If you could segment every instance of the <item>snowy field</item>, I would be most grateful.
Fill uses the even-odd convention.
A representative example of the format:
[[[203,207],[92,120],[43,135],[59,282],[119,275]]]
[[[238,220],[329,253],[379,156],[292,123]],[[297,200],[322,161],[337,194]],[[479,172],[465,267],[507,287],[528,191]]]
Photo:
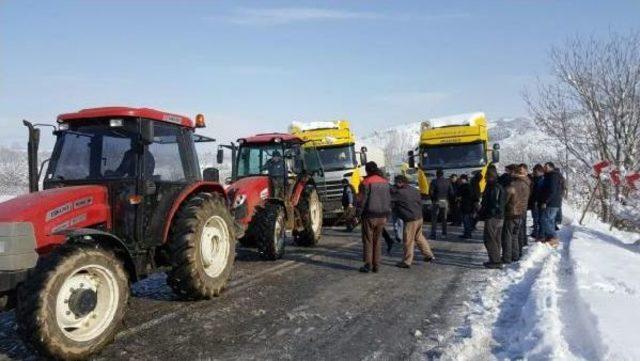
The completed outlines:
[[[640,322],[640,258],[639,235],[611,230],[594,217],[588,218],[584,226],[577,225],[577,215],[570,210],[565,210],[566,220],[560,233],[561,245],[555,250],[543,244],[531,244],[525,257],[520,263],[487,280],[485,286],[478,289],[473,301],[469,305],[465,324],[452,332],[442,348],[430,354],[444,360],[503,360],[518,359],[541,360],[640,360],[640,345],[637,341],[637,326]]]

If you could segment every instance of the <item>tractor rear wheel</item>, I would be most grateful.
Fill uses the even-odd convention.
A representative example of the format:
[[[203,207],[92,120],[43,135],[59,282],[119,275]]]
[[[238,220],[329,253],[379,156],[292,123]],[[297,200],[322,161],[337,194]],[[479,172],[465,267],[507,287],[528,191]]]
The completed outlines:
[[[285,210],[282,205],[273,203],[268,203],[263,207],[258,208],[252,220],[252,224],[256,231],[255,235],[259,253],[262,258],[268,260],[276,260],[283,257],[285,251],[286,235]]]
[[[112,341],[124,317],[129,296],[129,287],[128,278],[121,262],[112,252],[94,247],[67,244],[60,246],[49,254],[40,259],[32,275],[19,289],[16,316],[20,334],[40,352],[57,359],[74,360],[83,359],[100,350]]]
[[[303,227],[303,230],[294,232],[294,239],[295,243],[301,246],[316,246],[321,236],[323,217],[322,204],[315,188],[309,187],[304,192],[297,206],[299,215],[300,215]]]
[[[184,298],[191,299],[208,299],[218,296],[226,285],[231,274],[235,257],[235,231],[232,218],[221,196],[217,194],[207,193],[199,193],[185,202],[178,212],[172,226],[169,247],[171,258],[172,268],[168,273],[168,283],[175,293]]]

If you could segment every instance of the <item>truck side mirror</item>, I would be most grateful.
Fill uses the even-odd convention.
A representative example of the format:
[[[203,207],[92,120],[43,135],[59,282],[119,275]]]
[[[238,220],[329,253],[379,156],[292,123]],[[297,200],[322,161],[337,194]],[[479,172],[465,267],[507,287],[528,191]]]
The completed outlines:
[[[499,161],[500,155],[499,146],[498,149],[493,148],[495,149],[492,152],[492,163],[498,163]]]
[[[218,164],[222,164],[224,159],[224,150],[221,148],[220,147],[217,151],[216,159]]]
[[[141,138],[143,143],[145,144],[149,144],[153,143],[154,139],[154,125],[152,121],[145,119],[146,120],[142,120],[141,127]]]
[[[205,168],[203,171],[203,180],[206,181],[215,182],[219,182],[219,169],[212,167],[208,167],[210,168]]]
[[[415,163],[415,156],[414,151],[409,151],[408,154],[408,164],[409,168],[415,168],[416,164]]]

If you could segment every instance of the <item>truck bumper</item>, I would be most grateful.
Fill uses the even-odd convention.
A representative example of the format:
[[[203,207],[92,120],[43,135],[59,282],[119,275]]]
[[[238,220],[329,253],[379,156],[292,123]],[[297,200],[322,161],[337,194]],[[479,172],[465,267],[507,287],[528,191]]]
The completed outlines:
[[[21,283],[26,279],[28,275],[30,270],[18,270],[16,271],[0,271],[0,294],[6,293],[13,290]]]

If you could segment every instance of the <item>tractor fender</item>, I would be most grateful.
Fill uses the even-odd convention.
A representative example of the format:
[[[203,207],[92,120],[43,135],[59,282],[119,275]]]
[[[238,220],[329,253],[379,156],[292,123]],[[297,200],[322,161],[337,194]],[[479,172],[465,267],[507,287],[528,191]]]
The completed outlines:
[[[114,251],[117,257],[123,261],[125,269],[129,276],[131,282],[135,282],[139,280],[139,275],[134,258],[126,244],[118,237],[110,233],[95,229],[87,228],[77,228],[64,233],[67,244],[81,244],[98,245],[106,249]]]
[[[169,233],[169,231],[175,215],[183,202],[193,195],[201,192],[218,193],[224,198],[226,206],[229,207],[229,201],[226,196],[226,192],[223,186],[216,182],[212,182],[200,181],[187,186],[176,198],[167,216],[167,218],[163,228],[162,239],[162,244],[166,243]]]

